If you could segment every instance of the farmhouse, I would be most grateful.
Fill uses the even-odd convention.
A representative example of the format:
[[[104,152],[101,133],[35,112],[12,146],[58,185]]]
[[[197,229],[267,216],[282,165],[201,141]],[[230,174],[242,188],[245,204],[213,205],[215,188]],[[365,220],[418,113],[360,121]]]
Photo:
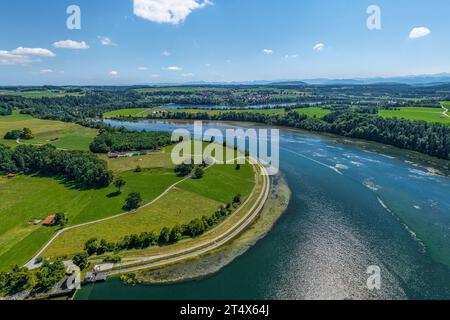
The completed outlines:
[[[10,179],[14,178],[16,175],[13,173],[8,173],[7,177]]]
[[[45,226],[50,226],[54,224],[56,217],[55,215],[52,215],[48,216],[48,217],[44,219],[43,224]]]

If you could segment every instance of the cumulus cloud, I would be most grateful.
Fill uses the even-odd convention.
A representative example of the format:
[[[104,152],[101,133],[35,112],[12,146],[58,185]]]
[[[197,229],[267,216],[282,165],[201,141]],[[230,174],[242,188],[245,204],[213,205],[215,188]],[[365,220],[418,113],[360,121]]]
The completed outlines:
[[[292,54],[288,55],[290,54],[284,56],[286,57],[284,58],[289,59],[294,59],[298,58],[298,54]]]
[[[119,76],[119,75],[118,71],[112,70],[114,71],[109,72],[109,75],[114,78],[118,78]]]
[[[209,0],[139,0],[134,0],[134,15],[153,22],[160,23],[178,24],[182,22],[195,10],[201,9],[213,3]]]
[[[62,40],[64,41],[59,41],[54,43],[53,45],[55,48],[64,49],[77,49],[75,50],[84,49],[89,49],[89,45],[87,45],[85,41],[79,42],[71,40]]]
[[[11,51],[4,50],[0,50],[0,64],[3,65],[18,65],[16,64],[22,65],[29,64],[36,61],[39,61],[39,59],[32,59],[37,58],[54,57],[56,55],[48,49],[38,48],[29,48],[19,47]]]
[[[11,52],[3,50],[0,50],[0,65],[4,65],[27,64],[32,62],[31,61],[30,57],[26,56],[12,54]]]
[[[319,52],[324,50],[325,48],[325,44],[321,43],[317,43],[313,48],[314,51],[318,51]]]
[[[192,77],[195,75],[192,73],[186,73],[182,74],[182,77]]]
[[[98,40],[99,39],[101,44],[105,46],[117,46],[117,44],[113,42],[111,38],[104,36],[98,36]]]
[[[169,71],[180,71],[184,70],[180,67],[176,66],[171,66],[167,67],[163,67],[162,70]]]
[[[415,27],[410,31],[409,38],[412,39],[416,39],[421,38],[427,36],[431,33],[431,30],[425,27]]]
[[[18,47],[18,48],[10,52],[11,54],[18,55],[28,56],[45,57],[54,57],[55,55],[53,52],[47,49],[39,48],[30,48]]]
[[[271,49],[263,49],[263,53],[268,54],[273,54],[274,51]]]
[[[172,53],[168,51],[163,51],[161,54],[161,56],[168,57],[172,55]]]

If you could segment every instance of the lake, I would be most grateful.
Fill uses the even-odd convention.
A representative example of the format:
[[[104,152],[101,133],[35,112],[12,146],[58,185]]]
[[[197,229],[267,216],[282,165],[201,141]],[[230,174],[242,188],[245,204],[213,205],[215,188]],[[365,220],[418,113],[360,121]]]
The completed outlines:
[[[115,279],[93,286],[84,287],[77,295],[78,299],[302,299],[450,299],[450,178],[434,174],[425,168],[407,160],[407,151],[384,154],[375,152],[359,143],[282,128],[280,146],[281,170],[285,175],[292,193],[292,198],[288,209],[269,234],[248,251],[218,273],[204,279],[171,285],[146,285],[128,286]],[[160,130],[169,131],[180,127],[192,129],[192,124],[160,121],[143,121],[135,123],[124,123],[107,120],[114,125],[121,125],[134,130]],[[379,266],[381,270],[381,290],[371,290],[367,288],[368,266]],[[223,123],[212,124],[204,124],[205,129],[211,127],[228,128],[236,125]],[[247,127],[251,124],[238,124]]]

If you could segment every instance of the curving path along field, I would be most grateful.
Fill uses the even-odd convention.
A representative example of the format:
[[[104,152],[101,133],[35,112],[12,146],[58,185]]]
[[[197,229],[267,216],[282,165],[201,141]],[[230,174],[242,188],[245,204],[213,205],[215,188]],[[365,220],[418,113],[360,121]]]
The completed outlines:
[[[104,276],[109,276],[132,272],[166,265],[178,262],[199,256],[214,250],[222,246],[230,241],[240,234],[243,230],[249,226],[259,214],[263,208],[269,195],[270,187],[270,180],[268,177],[266,169],[258,161],[258,165],[261,171],[261,175],[263,179],[263,187],[255,203],[241,219],[233,226],[217,237],[194,246],[180,251],[168,254],[137,259],[130,263],[122,264],[120,269],[118,269],[101,272],[98,274]],[[235,214],[243,209],[250,199],[251,195],[247,200],[238,210]],[[133,264],[133,266],[125,266]]]
[[[135,210],[106,218],[88,222],[81,224],[65,228],[58,231],[55,234],[39,251],[25,266],[29,269],[34,269],[39,268],[41,264],[36,262],[38,257],[40,257],[45,250],[63,233],[74,229],[110,220],[118,218],[123,216],[132,214],[139,210],[151,205],[159,200],[178,185],[184,181],[189,179],[192,177],[188,176],[170,186],[162,193],[156,198],[150,202],[146,204]],[[155,256],[148,258],[143,258],[133,261],[133,265],[137,262],[145,262],[150,260],[161,259],[166,258],[165,254],[160,256]],[[168,255],[168,256],[179,255],[186,251],[190,251],[203,247],[208,244],[201,244],[201,245],[193,247],[183,251]],[[247,200],[235,213],[235,214],[241,211],[244,206],[250,201],[252,195],[250,195]],[[243,221],[239,221],[236,225],[228,230],[233,230],[240,225]],[[218,163],[215,159],[211,159],[215,162],[204,170],[207,170],[213,166]],[[262,196],[260,196],[255,204],[250,211],[252,211],[256,204],[260,202]],[[264,183],[268,185],[269,184],[267,177],[264,176]],[[257,162],[262,171],[265,172],[265,170],[263,166]],[[263,205],[267,199],[267,195],[262,202]],[[240,158],[238,157],[228,161],[234,161]],[[266,186],[268,190],[269,186]],[[223,238],[221,236],[217,238]],[[247,213],[246,217],[249,215]]]

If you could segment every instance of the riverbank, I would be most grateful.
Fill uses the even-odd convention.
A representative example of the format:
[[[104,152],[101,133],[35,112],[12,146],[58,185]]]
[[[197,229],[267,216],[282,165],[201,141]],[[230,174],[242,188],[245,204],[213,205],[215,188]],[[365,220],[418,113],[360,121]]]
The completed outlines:
[[[252,247],[256,242],[264,237],[272,228],[287,208],[291,196],[291,192],[283,176],[279,175],[272,178],[270,194],[265,206],[258,217],[249,228],[248,228],[235,239],[227,244],[209,253],[179,264],[171,265],[161,268],[141,271],[121,276],[121,278],[125,283],[136,284],[174,283],[203,278],[216,273],[239,257]]]

